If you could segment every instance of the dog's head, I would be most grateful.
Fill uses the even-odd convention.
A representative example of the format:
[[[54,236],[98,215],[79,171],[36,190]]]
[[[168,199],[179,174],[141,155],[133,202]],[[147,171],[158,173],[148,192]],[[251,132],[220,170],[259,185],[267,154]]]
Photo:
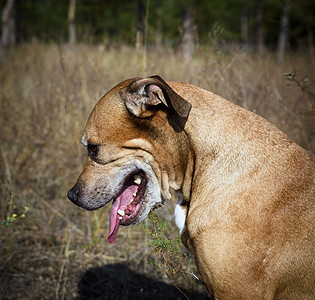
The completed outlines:
[[[95,210],[112,201],[113,202],[110,213],[110,230],[108,238],[110,243],[114,243],[119,229],[119,225],[128,225],[137,223],[146,218],[151,209],[164,201],[170,199],[170,188],[179,189],[183,180],[187,148],[185,136],[183,130],[191,108],[190,104],[173,90],[160,76],[154,76],[143,79],[136,78],[122,82],[106,94],[96,105],[89,118],[81,141],[88,150],[88,161],[77,182],[68,193],[68,198],[77,205],[88,210]]]

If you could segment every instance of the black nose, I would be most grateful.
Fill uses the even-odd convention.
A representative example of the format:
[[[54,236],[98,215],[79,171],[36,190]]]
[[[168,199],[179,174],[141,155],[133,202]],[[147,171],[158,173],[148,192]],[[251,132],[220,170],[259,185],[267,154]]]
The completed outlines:
[[[67,195],[67,196],[69,199],[70,200],[74,203],[76,203],[78,201],[79,189],[77,184],[75,184],[69,191]]]

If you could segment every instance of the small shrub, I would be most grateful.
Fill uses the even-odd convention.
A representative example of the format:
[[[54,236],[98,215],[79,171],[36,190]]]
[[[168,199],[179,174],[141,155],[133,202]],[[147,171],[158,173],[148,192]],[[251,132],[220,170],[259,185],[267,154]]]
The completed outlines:
[[[7,227],[11,226],[17,219],[21,218],[25,218],[26,214],[29,210],[29,207],[27,206],[24,207],[24,211],[22,214],[18,215],[16,213],[12,213],[13,209],[13,203],[14,193],[12,190],[10,200],[8,204],[9,204],[9,207],[7,217],[0,223],[3,225]]]

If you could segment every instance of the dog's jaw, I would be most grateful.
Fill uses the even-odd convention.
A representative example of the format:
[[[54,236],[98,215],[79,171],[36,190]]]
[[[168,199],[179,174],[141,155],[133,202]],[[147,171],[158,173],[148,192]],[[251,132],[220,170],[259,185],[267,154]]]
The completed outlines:
[[[132,176],[134,183],[129,185],[125,190],[126,192],[122,193],[117,197],[115,199],[111,209],[110,218],[110,229],[108,237],[108,241],[111,243],[115,243],[119,228],[120,225],[126,226],[127,225],[134,225],[144,220],[148,215],[153,207],[162,202],[160,188],[156,177],[150,166],[138,161],[134,165],[136,169],[141,171]],[[132,202],[136,202],[134,206]]]
[[[114,200],[110,212],[110,228],[108,238],[109,243],[115,243],[119,227],[119,225],[128,225],[132,224],[136,222],[139,216],[144,209],[146,205],[145,193],[147,180],[145,174],[142,172],[132,175],[128,176],[123,185],[122,191],[119,194]]]
[[[163,202],[162,199],[159,181],[150,164],[138,159],[134,159],[131,155],[105,165],[92,164],[94,169],[99,168],[101,170],[94,170],[95,174],[102,172],[103,176],[99,179],[96,175],[91,177],[98,179],[93,182],[84,180],[84,175],[72,189],[76,189],[77,196],[76,200],[71,200],[78,206],[88,210],[95,210],[100,208],[110,202],[113,202],[110,214],[110,226],[108,240],[111,243],[115,243],[120,225],[126,226],[136,224],[144,220],[148,215],[153,207],[157,206]],[[83,183],[80,185],[81,179]]]

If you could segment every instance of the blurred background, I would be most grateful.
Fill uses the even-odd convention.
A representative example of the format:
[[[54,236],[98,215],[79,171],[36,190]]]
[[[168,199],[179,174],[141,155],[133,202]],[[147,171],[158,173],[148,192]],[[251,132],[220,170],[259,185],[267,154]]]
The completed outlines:
[[[157,211],[157,217],[137,225],[120,229],[116,244],[111,245],[107,243],[109,206],[94,212],[86,212],[70,203],[65,195],[75,182],[86,160],[86,151],[79,141],[86,121],[95,103],[112,87],[124,79],[158,74],[166,80],[184,81],[212,91],[235,103],[261,115],[276,125],[301,146],[314,153],[315,149],[315,61],[314,44],[315,2],[311,0],[214,0],[210,1],[182,0],[0,0],[1,21],[0,86],[0,286],[0,299],[208,299],[204,287],[194,275],[198,276],[193,259],[179,243],[173,217],[174,203],[168,203]]]

